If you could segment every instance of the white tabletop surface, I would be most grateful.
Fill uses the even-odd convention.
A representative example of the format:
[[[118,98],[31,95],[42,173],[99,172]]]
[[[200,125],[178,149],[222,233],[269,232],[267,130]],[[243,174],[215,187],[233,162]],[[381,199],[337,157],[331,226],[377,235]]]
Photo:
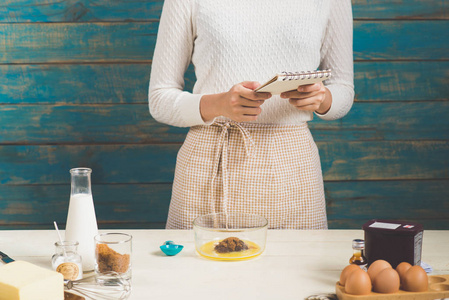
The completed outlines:
[[[352,252],[351,241],[356,238],[363,238],[363,230],[298,231],[294,230],[268,230],[266,251],[260,256],[250,261],[230,262],[212,261],[199,257],[195,250],[192,230],[103,230],[99,232],[125,232],[133,236],[132,300],[162,299],[166,300],[177,299],[216,299],[302,299],[316,293],[333,293],[341,271],[347,264]],[[39,230],[28,231],[22,230],[0,231],[0,250],[17,260],[24,260],[51,269],[51,256],[55,250],[53,245],[57,238],[55,231]],[[433,274],[449,274],[449,231],[424,231],[422,260],[433,267]],[[173,257],[167,257],[158,249],[167,239],[185,246],[181,253]]]

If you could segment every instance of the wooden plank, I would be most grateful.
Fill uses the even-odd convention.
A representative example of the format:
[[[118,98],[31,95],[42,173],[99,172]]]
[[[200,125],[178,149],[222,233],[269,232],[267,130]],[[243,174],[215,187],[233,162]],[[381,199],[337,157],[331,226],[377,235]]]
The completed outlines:
[[[359,60],[408,60],[412,59],[417,60],[429,59],[434,60],[449,58],[449,41],[446,37],[449,30],[449,21],[358,21],[354,21],[354,36],[353,43],[354,59]]]
[[[447,187],[449,181],[445,180],[437,181],[430,180],[424,181],[412,181],[367,181],[325,182],[328,219],[331,228],[360,228],[363,223],[374,218],[399,219],[421,222],[425,229],[449,229],[449,191]],[[119,185],[97,184],[92,187],[97,218],[100,228],[151,228],[161,228],[165,224],[171,193],[171,184],[133,184]],[[70,187],[68,183],[61,185],[0,185],[0,229],[52,228],[52,221],[56,220],[61,228],[65,227],[69,201]]]
[[[394,141],[392,142],[323,142],[318,144],[320,150],[322,167],[325,180],[390,180],[401,179],[405,180],[418,179],[444,179],[449,178],[449,161],[448,157],[449,149],[449,145],[448,141],[423,142],[419,141]]]
[[[148,89],[151,67],[151,63],[134,63],[132,64],[80,64],[18,65],[0,65],[0,103],[21,104],[45,103],[56,104],[63,103],[67,104],[96,103],[148,103]],[[193,66],[189,66],[185,90],[192,90],[195,78]]]
[[[63,184],[69,181],[69,168],[84,166],[93,168],[93,182],[97,184],[104,183],[167,183],[172,182],[175,162],[179,144],[151,144],[149,145],[108,145],[22,146],[0,146],[0,170],[8,170],[0,174],[0,184]],[[321,161],[325,180],[362,180],[449,179],[449,174],[449,141],[392,141],[370,142],[345,142],[318,142],[321,155]]]
[[[47,103],[51,104],[112,103],[147,103],[148,86],[151,64],[98,64],[28,65],[0,65],[0,103],[13,104],[24,104]],[[446,79],[449,78],[449,61],[415,61],[401,62],[386,61],[382,62],[354,62],[355,73],[354,80],[357,101],[400,101],[449,100],[449,86]],[[193,67],[191,65],[186,74],[186,90],[192,90],[195,79]]]
[[[188,129],[164,125],[155,121],[150,115],[147,104],[133,104],[123,105],[119,104],[109,105],[75,105],[71,106],[59,105],[54,106],[46,105],[0,105],[0,143],[8,144],[12,143],[27,144],[51,143],[88,144],[93,143],[98,144],[105,143],[109,144],[118,143],[157,143],[180,142],[184,140]]]
[[[12,170],[7,172],[0,172],[0,184],[63,184],[70,181],[69,169],[83,166],[93,168],[92,182],[96,184],[105,183],[163,183],[172,182],[176,155],[180,145],[176,144],[163,145],[159,144],[151,145],[121,145],[117,145],[38,146],[0,146],[0,170]]]
[[[117,23],[38,23],[0,24],[0,59],[0,63],[37,63],[50,62],[54,63],[63,62],[122,62],[151,61],[156,40],[157,22],[144,22],[140,23],[122,22]]]
[[[409,220],[413,219],[428,220],[436,219],[439,220],[446,220],[446,225],[449,226],[449,192],[447,180],[428,180],[422,181],[407,180],[403,181],[361,181],[339,182],[325,182],[327,209],[330,219],[337,221],[352,220],[359,220],[363,222],[374,218],[383,219],[398,219]]]
[[[362,229],[363,224],[369,220],[346,219],[342,220],[328,219],[328,225],[329,229]],[[448,226],[447,227],[448,221],[445,217],[445,219],[421,219],[418,217],[414,218],[407,218],[406,221],[415,222],[422,224],[425,230],[447,230]],[[395,217],[390,220],[397,220]],[[425,232],[424,237],[425,239]]]
[[[100,229],[165,229],[165,222],[160,223],[158,222],[152,222],[138,223],[131,221],[127,222],[107,223],[102,222],[97,224]],[[0,230],[25,230],[52,229],[46,222],[45,224],[39,223],[30,223],[18,222],[13,225],[0,225]]]
[[[111,21],[146,21],[159,19],[163,3],[163,0],[97,0],[93,1],[87,0],[2,0],[2,4],[0,4],[0,22],[86,22]]]
[[[423,0],[410,0],[405,3],[403,0],[392,0],[388,1],[382,0],[352,0],[353,8],[353,15],[355,19],[417,19],[415,20],[424,19],[449,19],[449,2],[436,0],[435,1]]]
[[[410,101],[433,100],[449,100],[449,86],[446,79],[449,78],[449,62],[445,61],[413,61],[403,62],[385,61],[383,62],[354,62],[354,80],[356,96],[356,101]]]
[[[393,141],[408,140],[444,140],[449,140],[449,118],[446,117],[449,112],[449,101],[428,101],[426,102],[388,102],[384,103],[356,102],[349,113],[341,119],[333,121],[325,121],[315,117],[313,121],[308,123],[316,141],[377,141],[389,140]]]
[[[163,0],[116,0],[112,1],[108,0],[98,0],[94,1],[82,0],[67,0],[63,1],[55,0],[4,0],[0,6],[0,22],[62,22],[117,21],[146,21],[154,19],[159,19],[161,11]],[[403,0],[394,0],[390,1],[380,0],[353,0],[353,16],[357,19],[449,19],[449,6],[448,1],[409,0],[405,6]]]
[[[147,101],[149,77],[151,64],[121,64],[75,65],[65,64],[63,65],[0,65],[0,102],[21,104],[34,103],[49,103],[53,104],[62,103],[134,103],[138,102],[142,103]]]
[[[95,207],[99,228],[110,228],[114,226],[122,228],[121,226],[129,223],[135,225],[140,224],[140,228],[146,228],[151,224],[165,223],[168,212],[168,208],[171,196],[171,184],[155,184],[141,185],[137,184],[123,185],[100,185],[92,185]],[[15,226],[35,228],[36,224],[49,229],[55,219],[63,230],[66,221],[70,195],[70,183],[62,185],[46,185],[14,186],[0,185],[0,228]]]
[[[36,23],[0,24],[0,63],[37,63],[86,62],[147,62],[152,58],[158,22],[121,22],[119,23]],[[449,39],[445,38],[449,29],[449,21],[354,21],[354,59],[359,60],[398,60],[423,59],[440,60],[449,59]]]
[[[148,110],[148,104],[106,104],[101,105],[0,105],[0,144],[111,144],[160,143],[183,142],[188,129],[170,126],[159,123],[152,118]],[[309,124],[316,141],[341,141],[408,140],[449,140],[449,119],[447,115],[449,111],[449,101],[427,101],[423,102],[390,102],[384,103],[356,102],[348,115],[341,119],[333,121],[325,121],[316,117]]]

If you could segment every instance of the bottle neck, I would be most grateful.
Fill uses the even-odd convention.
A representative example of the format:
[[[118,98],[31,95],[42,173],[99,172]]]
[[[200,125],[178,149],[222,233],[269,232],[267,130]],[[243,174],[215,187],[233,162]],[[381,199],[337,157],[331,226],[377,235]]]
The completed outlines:
[[[77,169],[72,169],[70,170],[71,176],[71,195],[78,194],[92,194],[91,189],[91,169],[85,168],[75,168]]]
[[[356,256],[362,256],[363,254],[363,249],[353,249],[353,254]]]

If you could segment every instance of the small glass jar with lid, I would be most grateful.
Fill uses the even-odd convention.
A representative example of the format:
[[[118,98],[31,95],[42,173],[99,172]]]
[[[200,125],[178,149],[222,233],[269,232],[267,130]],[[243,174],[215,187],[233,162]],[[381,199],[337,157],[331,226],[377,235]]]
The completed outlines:
[[[83,275],[82,262],[82,258],[77,252],[78,242],[74,241],[59,241],[55,243],[56,249],[55,253],[52,257],[52,265],[54,270],[62,274],[63,274],[65,280],[75,280],[82,279]]]
[[[365,256],[364,257],[365,241],[362,239],[355,239],[352,241],[353,255],[349,261],[350,264],[354,264],[357,265],[364,270],[367,270],[367,264],[368,262]]]

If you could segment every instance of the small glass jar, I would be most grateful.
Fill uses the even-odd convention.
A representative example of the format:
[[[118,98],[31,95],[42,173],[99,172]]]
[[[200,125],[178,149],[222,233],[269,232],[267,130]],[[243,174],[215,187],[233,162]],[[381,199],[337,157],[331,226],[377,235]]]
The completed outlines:
[[[367,260],[365,256],[364,255],[365,241],[361,239],[354,239],[352,243],[353,252],[353,256],[350,258],[349,263],[352,264],[358,265],[361,269],[366,270],[367,270]]]
[[[58,241],[55,243],[56,249],[55,253],[52,257],[52,265],[54,270],[62,274],[63,274],[65,280],[75,280],[82,279],[83,275],[82,262],[82,258],[77,252],[77,248],[79,243],[75,241],[63,241],[62,243]]]

